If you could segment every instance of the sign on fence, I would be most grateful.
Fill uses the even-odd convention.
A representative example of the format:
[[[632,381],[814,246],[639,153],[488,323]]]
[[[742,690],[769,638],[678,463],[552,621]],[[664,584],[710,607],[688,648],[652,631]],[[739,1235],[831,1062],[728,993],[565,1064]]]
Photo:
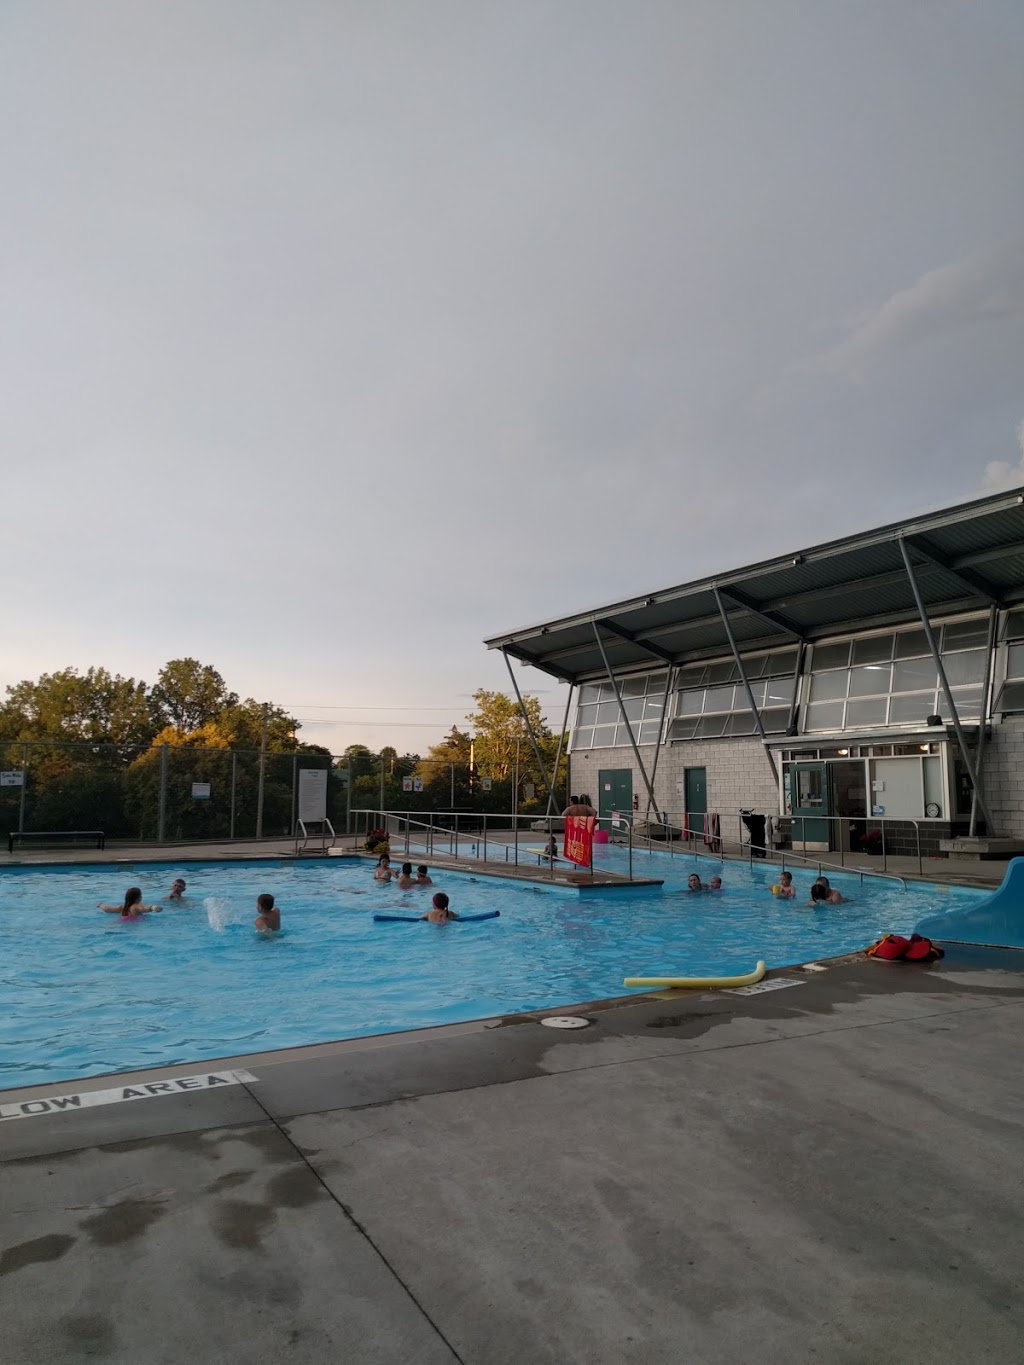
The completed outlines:
[[[481,781],[482,790],[489,793],[492,789],[492,778],[488,777],[483,777]]]
[[[192,782],[192,795],[193,799],[209,799],[211,795],[211,784],[204,782]]]
[[[0,771],[0,786],[17,787],[23,785],[23,774],[22,770],[10,770],[8,771]]]
[[[402,786],[403,792],[413,792],[413,781],[412,777],[404,777],[402,780]]]
[[[299,769],[298,819],[304,823],[321,822],[327,818],[327,794],[328,774],[325,769]]]
[[[414,792],[422,792],[424,788],[423,777],[415,777],[413,780],[413,788]]]

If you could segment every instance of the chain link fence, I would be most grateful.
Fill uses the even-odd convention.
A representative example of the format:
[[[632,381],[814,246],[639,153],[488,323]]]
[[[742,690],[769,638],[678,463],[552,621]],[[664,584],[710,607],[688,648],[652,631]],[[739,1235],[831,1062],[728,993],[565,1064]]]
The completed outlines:
[[[173,745],[140,746],[36,741],[0,743],[0,838],[15,833],[102,831],[108,839],[133,842],[200,841],[290,837],[296,832],[299,774],[303,768],[327,770],[327,816],[339,834],[351,828],[350,811],[360,808],[483,812],[517,810],[526,813],[546,807],[547,790],[527,768],[492,777],[465,763],[421,760],[417,763],[363,754],[351,773],[345,756],[299,751],[284,752]]]

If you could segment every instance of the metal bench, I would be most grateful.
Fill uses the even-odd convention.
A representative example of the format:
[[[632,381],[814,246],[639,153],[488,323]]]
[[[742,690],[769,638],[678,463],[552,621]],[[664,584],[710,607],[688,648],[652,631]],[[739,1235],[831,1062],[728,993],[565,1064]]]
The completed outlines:
[[[86,841],[101,850],[105,848],[105,833],[101,831],[42,831],[20,832],[15,831],[8,834],[8,852],[13,853],[15,844],[35,843],[56,846],[75,846]]]

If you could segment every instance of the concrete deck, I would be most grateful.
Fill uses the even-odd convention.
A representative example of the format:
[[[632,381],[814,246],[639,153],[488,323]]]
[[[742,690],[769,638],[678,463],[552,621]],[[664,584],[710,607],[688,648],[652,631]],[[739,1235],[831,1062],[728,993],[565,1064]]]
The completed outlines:
[[[583,1010],[590,1027],[560,1034],[524,1017],[250,1059],[251,1082],[0,1122],[0,1277],[4,1290],[3,1358],[21,1365],[99,1360],[134,1365],[197,1362],[394,1362],[403,1365],[618,1365],[984,1362],[1020,1361],[1020,1274],[1024,1259],[1024,1092],[1019,1075],[1024,1016],[1024,954],[955,947],[932,968],[846,959],[821,973],[781,972],[782,989],[642,999],[625,1007]],[[75,1092],[69,1084],[32,1093]]]

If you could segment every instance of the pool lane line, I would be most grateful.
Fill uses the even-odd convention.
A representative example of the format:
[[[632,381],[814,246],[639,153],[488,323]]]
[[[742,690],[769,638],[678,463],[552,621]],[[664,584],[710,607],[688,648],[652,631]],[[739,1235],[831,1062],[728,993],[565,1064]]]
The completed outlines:
[[[244,1070],[226,1070],[174,1078],[170,1080],[126,1085],[108,1089],[69,1093],[45,1099],[0,1103],[0,1122],[64,1112],[75,1112],[89,1108],[185,1093],[194,1093],[222,1087],[256,1082],[257,1078]]]

